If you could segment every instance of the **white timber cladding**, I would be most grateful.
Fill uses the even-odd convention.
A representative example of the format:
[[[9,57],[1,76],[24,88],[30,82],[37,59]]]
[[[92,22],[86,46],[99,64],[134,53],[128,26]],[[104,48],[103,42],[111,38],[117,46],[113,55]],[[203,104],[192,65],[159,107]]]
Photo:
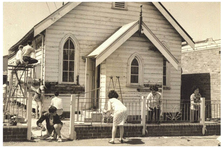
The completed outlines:
[[[59,57],[61,56],[59,52],[60,47],[60,43],[63,37],[68,34],[72,34],[75,37],[79,44],[79,78],[80,85],[85,85],[85,61],[81,58],[86,56],[93,51],[122,26],[131,22],[133,22],[139,19],[140,5],[143,4],[143,21],[161,42],[166,42],[172,55],[178,60],[178,69],[180,69],[181,45],[182,38],[167,20],[163,16],[152,3],[139,3],[127,2],[127,11],[111,9],[112,2],[101,2],[97,3],[91,2],[83,2],[58,20],[53,24],[47,28],[46,33],[46,76],[46,81],[55,82],[59,82]],[[137,92],[136,88],[126,87],[127,77],[126,78],[127,70],[127,61],[132,54],[136,52],[144,59],[144,78],[143,83],[150,83],[162,82],[163,62],[163,56],[158,52],[151,51],[149,47],[153,46],[151,42],[145,37],[141,37],[134,35],[127,40],[113,53],[104,61],[101,64],[101,71],[100,75],[101,79],[101,84],[100,97],[107,97],[106,86],[107,88],[109,76],[120,76],[120,84],[122,88],[123,99],[133,100],[140,97],[142,93]],[[170,64],[170,77],[171,83],[170,90],[164,90],[164,99],[180,99],[180,79],[181,71],[176,69]]]
[[[145,36],[141,37],[137,35],[139,34],[135,34],[115,51],[115,52],[106,59],[106,67],[108,67],[106,70],[106,76],[107,78],[106,83],[109,84],[110,78],[109,80],[110,75],[114,77],[114,82],[116,82],[116,76],[120,76],[120,84],[124,100],[128,100],[132,101],[136,98],[139,99],[142,93],[138,92],[136,88],[143,87],[143,84],[151,84],[162,83],[163,68],[162,64],[163,60],[163,56],[158,51],[154,51],[150,48],[148,47],[152,47],[152,44]],[[139,64],[142,64],[141,66],[143,66],[143,70],[142,70],[138,72],[143,72],[143,80],[142,84],[139,84],[134,87],[134,85],[131,85],[126,82],[129,81],[130,74],[129,76],[130,71],[129,67],[128,62],[129,59],[136,56],[140,57],[141,61]],[[115,88],[120,94],[119,86],[115,84],[116,88]],[[140,46],[137,45],[137,42],[140,43]],[[142,63],[142,58],[143,59],[143,65]]]
[[[185,40],[194,50],[195,47],[194,42],[190,39],[184,31],[173,19],[168,13],[165,13],[165,11],[163,7],[161,6],[159,2],[153,2],[153,3],[157,9],[161,12],[162,12],[163,16],[171,23],[178,32]]]
[[[43,31],[48,27],[58,20],[66,14],[72,9],[79,5],[80,3],[81,2],[77,2],[73,3],[69,3],[62,7],[61,7],[59,12],[55,12],[48,17],[50,19],[45,18],[47,19],[45,19],[34,27],[34,37],[41,33]]]

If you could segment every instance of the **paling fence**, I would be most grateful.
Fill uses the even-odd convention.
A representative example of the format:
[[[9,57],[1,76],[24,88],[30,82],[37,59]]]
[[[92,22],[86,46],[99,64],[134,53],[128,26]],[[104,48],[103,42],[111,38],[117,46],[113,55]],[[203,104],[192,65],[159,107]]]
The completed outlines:
[[[112,116],[106,116],[108,115],[103,114],[103,109],[107,107],[106,103],[109,99],[84,98],[76,97],[76,101],[75,120],[76,123],[112,123]],[[183,100],[169,100],[163,99],[162,101],[162,105],[161,109],[162,111],[162,115],[159,120],[163,123],[187,122],[190,122],[190,102],[188,99],[187,101]],[[144,111],[146,123],[154,123],[156,122],[150,119],[150,115],[147,109],[143,109],[143,103],[145,103],[142,98],[138,99],[135,99],[132,101],[123,100],[123,104],[127,107],[128,118],[127,119],[127,123],[141,123],[142,119],[142,115]],[[206,101],[205,104],[205,120],[220,119],[221,116],[220,111],[221,108],[220,101],[212,100],[210,101]],[[200,121],[200,105],[198,109],[199,110],[198,115],[198,121]],[[152,115],[155,116],[155,114]]]
[[[7,97],[5,99],[3,108],[4,112],[3,114],[4,118],[3,117],[4,121],[2,122],[6,123],[10,123],[12,120],[16,120],[16,122],[26,122],[27,116],[27,105],[26,107],[27,101],[27,97],[25,97],[19,93],[18,94],[19,90],[15,92],[13,97],[10,97],[8,94]]]

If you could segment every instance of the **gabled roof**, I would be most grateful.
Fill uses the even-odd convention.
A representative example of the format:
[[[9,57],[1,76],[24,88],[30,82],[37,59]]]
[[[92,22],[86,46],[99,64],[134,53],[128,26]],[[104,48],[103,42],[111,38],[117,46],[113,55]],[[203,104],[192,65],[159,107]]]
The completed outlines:
[[[139,31],[139,21],[134,21],[136,22],[132,22],[123,26],[118,30],[111,36],[105,41],[97,48],[88,55],[88,57],[91,57],[96,58],[96,66],[97,66],[103,62],[106,59],[116,50],[127,40],[134,34],[138,31]],[[142,22],[142,26],[144,34],[153,44],[162,54],[174,67],[174,68],[178,70],[179,68],[178,64],[179,62],[178,61],[172,54],[167,47],[162,44],[162,43],[147,26],[144,22]]]
[[[162,14],[168,21],[177,31],[182,37],[193,49],[195,48],[195,44],[191,37],[189,35],[183,28],[175,19],[163,5],[159,2],[152,2],[154,5]]]
[[[78,6],[81,2],[68,2],[53,13],[51,14],[47,17],[32,28],[25,36],[9,49],[10,52],[14,52],[15,55],[15,51],[17,51],[19,45],[22,44],[26,43],[27,40],[31,39],[36,36],[58,20],[73,9]],[[179,24],[167,10],[160,2],[152,2],[154,5],[162,14],[169,22],[178,32],[182,37],[190,46],[194,48],[194,43],[192,39],[188,34]]]
[[[9,56],[9,58],[14,55],[17,51],[20,44],[25,44],[27,41],[32,39],[38,35],[43,31],[62,17],[73,9],[81,3],[82,2],[77,2],[71,3],[73,2],[69,2],[67,3],[54,12],[37,24],[21,39],[14,45],[8,50],[12,53]]]
[[[97,57],[97,56],[102,54],[103,53],[105,49],[111,48],[111,45],[115,43],[113,42],[117,42],[120,38],[124,36],[124,34],[125,34],[131,30],[136,26],[137,28],[138,22],[139,21],[134,21],[136,22],[132,22],[123,26],[110,37],[97,48],[87,56],[90,57]],[[133,33],[135,33],[134,31]]]

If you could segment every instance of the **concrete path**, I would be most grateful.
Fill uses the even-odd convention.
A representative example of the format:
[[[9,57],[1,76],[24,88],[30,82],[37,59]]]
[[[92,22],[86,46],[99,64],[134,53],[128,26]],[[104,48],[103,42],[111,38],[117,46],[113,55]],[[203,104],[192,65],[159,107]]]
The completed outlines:
[[[217,146],[218,144],[217,138],[218,136],[188,136],[184,137],[134,137],[126,138],[124,143],[120,144],[118,140],[116,137],[115,144],[109,144],[108,141],[111,140],[106,138],[102,139],[92,139],[78,140],[72,141],[64,140],[63,138],[63,142],[59,142],[52,140],[38,140],[27,142],[5,142],[4,141],[3,146]]]

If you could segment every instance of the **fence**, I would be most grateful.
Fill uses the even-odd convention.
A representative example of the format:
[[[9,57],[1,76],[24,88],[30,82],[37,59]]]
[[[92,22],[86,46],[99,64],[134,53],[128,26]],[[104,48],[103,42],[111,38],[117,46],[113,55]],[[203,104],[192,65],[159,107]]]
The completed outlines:
[[[77,101],[75,115],[75,119],[76,123],[88,123],[92,124],[99,123],[111,123],[112,121],[112,117],[105,116],[102,111],[106,107],[106,103],[108,100],[108,98],[103,100],[102,99],[88,98],[82,98],[76,97]],[[161,109],[162,111],[162,115],[159,120],[163,123],[170,123],[181,122],[185,123],[186,122],[190,122],[191,119],[190,102],[189,100],[169,100],[163,99],[162,101],[162,105]],[[145,123],[156,123],[155,121],[151,120],[150,113],[146,108],[146,104],[144,109],[143,110],[143,105],[145,104],[144,100],[146,100],[146,98],[142,99],[142,96],[141,98],[133,101],[130,101],[124,100],[123,104],[127,107],[128,116],[127,121],[127,123],[141,123],[143,114],[145,119]],[[220,101],[210,100],[212,101],[206,101],[205,106],[205,120],[211,120],[220,118],[221,114],[220,113]],[[198,109],[198,113],[197,116],[198,118],[198,122],[200,122],[200,105]],[[152,115],[155,116],[155,114]]]

